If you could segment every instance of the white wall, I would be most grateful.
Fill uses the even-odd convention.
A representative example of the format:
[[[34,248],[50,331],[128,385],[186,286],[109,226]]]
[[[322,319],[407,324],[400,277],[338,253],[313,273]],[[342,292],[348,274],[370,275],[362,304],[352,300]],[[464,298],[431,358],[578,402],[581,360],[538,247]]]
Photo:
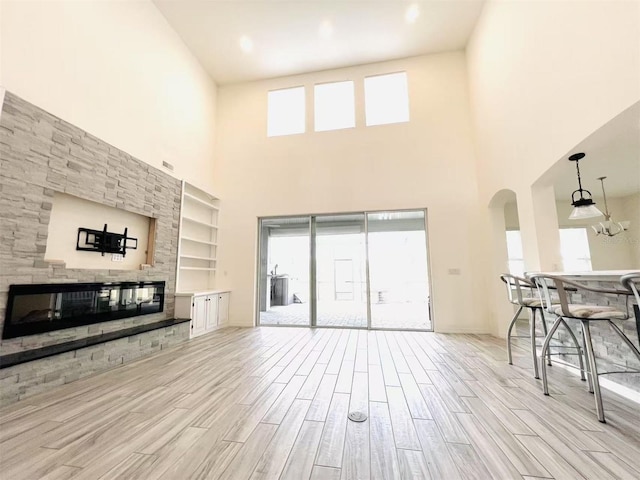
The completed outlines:
[[[482,198],[487,202],[499,189],[519,187],[523,193],[542,174],[574,146],[640,98],[640,2],[489,1],[485,6],[467,50],[472,108],[478,147],[478,173]]]
[[[213,183],[214,143],[216,86],[151,1],[19,1],[3,0],[0,18],[0,84],[13,93],[151,165],[161,168],[163,160],[175,165],[174,175],[210,189]]]
[[[640,98],[640,2],[493,1],[489,0],[485,6],[467,49],[471,104],[476,144],[479,204],[486,208],[494,195],[502,189],[510,189],[516,192],[526,265],[527,270],[557,270],[558,250],[555,215],[549,208],[554,202],[553,188],[534,192],[531,187],[543,173],[581,141]],[[486,256],[485,271],[492,271],[503,259]],[[499,229],[483,229],[484,242],[494,241]],[[492,223],[488,208],[481,213],[481,225]],[[499,317],[495,306],[491,305],[491,317]],[[494,287],[498,290],[501,286],[496,280]],[[496,334],[502,329],[498,321]]]
[[[218,143],[219,153],[216,175],[220,182],[219,194],[222,199],[220,248],[216,287],[232,289],[230,321],[235,325],[252,325],[254,318],[257,234],[257,217],[263,216],[427,207],[435,325],[436,330],[485,332],[489,329],[481,311],[482,293],[475,282],[480,276],[476,266],[478,252],[474,236],[477,229],[477,195],[464,53],[456,52],[223,87],[219,89]],[[267,90],[305,84],[310,101],[313,84],[348,79],[355,80],[357,125],[354,129],[316,133],[312,131],[313,104],[307,101],[307,133],[293,136],[266,138]],[[364,127],[363,76],[405,70],[408,74],[411,114],[410,123],[372,127]],[[461,275],[449,275],[448,270],[460,268]]]

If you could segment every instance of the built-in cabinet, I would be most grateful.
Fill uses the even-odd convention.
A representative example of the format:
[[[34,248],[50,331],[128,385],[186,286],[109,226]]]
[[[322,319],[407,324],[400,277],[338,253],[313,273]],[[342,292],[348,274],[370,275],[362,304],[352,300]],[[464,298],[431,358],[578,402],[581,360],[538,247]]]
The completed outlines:
[[[228,323],[228,319],[230,292],[214,291],[208,292],[182,293],[176,293],[175,317],[179,319],[191,319],[191,338],[198,336],[224,326]]]

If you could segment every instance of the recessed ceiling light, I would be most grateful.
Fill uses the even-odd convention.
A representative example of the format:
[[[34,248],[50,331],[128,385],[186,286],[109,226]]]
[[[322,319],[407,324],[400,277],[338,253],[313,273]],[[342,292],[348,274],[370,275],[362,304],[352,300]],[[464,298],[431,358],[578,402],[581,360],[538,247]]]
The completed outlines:
[[[241,48],[244,53],[251,53],[253,49],[253,43],[250,37],[243,35],[240,39],[239,43]]]
[[[420,13],[420,12],[418,4],[414,3],[407,8],[405,15],[405,19],[407,23],[414,23],[418,17]]]
[[[328,20],[324,20],[320,25],[319,29],[319,33],[320,37],[324,39],[330,39],[333,33],[333,28],[332,23]]]

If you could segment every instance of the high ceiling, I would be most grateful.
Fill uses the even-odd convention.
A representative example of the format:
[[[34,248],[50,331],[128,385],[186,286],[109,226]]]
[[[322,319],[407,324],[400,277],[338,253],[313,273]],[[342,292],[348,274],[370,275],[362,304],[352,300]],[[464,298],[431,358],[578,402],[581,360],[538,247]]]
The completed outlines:
[[[224,84],[296,74],[460,49],[465,47],[481,11],[484,0],[437,0],[410,2],[395,0],[327,0],[323,1],[301,0],[153,0],[157,7],[216,82]]]
[[[484,0],[426,0],[416,2],[392,0],[152,0],[218,85],[311,72],[465,48],[482,9]],[[580,163],[584,187],[597,196],[602,195],[597,177],[606,176],[605,185],[608,195],[623,196],[640,191],[640,105],[636,105],[587,138],[568,153],[584,152],[588,155]],[[568,198],[577,187],[575,164],[562,158],[540,178],[541,182],[554,184],[557,198]]]

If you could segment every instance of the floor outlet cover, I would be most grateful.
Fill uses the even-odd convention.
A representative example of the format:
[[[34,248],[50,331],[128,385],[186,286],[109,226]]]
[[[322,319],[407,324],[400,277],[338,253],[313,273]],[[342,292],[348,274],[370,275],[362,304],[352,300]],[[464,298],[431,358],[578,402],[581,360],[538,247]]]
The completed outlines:
[[[361,412],[353,411],[355,412],[350,412],[348,415],[348,419],[355,422],[363,422],[367,419],[367,415]]]

